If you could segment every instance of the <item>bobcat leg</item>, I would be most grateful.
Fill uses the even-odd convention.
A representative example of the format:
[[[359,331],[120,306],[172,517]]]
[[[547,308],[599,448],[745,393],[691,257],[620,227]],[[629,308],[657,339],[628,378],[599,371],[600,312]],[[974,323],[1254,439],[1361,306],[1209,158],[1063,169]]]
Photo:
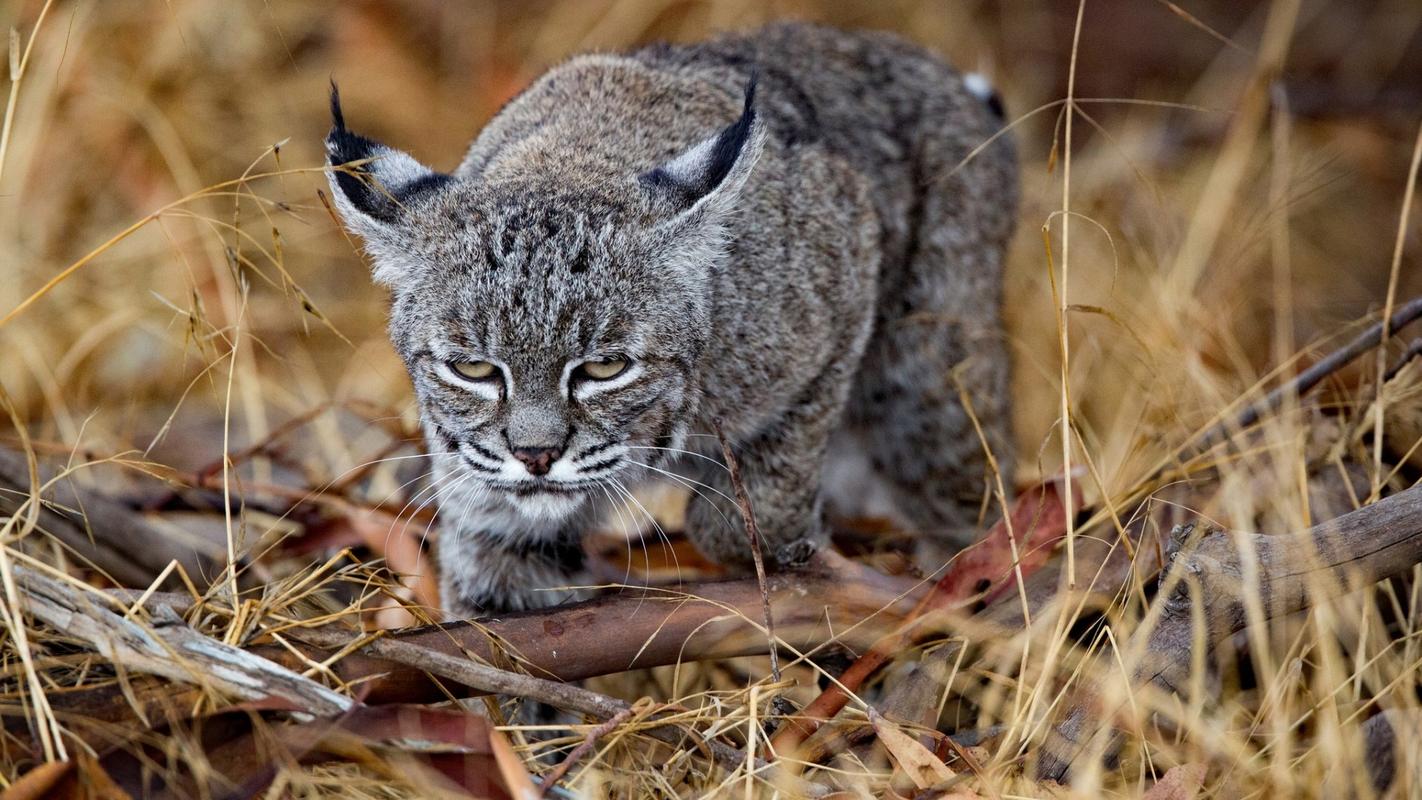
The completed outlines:
[[[461,527],[442,531],[437,553],[441,577],[441,597],[447,619],[459,619],[553,605],[577,598],[579,593],[570,586],[584,583],[584,555],[579,531],[575,529],[541,532],[537,536],[495,525],[477,526],[466,520]]]
[[[838,418],[839,404],[830,396],[820,395],[821,399],[806,406],[798,407],[765,431],[732,447],[761,533],[764,560],[769,566],[782,567],[804,563],[827,543],[828,533],[823,521],[820,474],[831,427]],[[717,561],[743,567],[752,563],[752,554],[728,469],[718,454],[712,461],[701,461],[702,467],[687,512],[687,531],[704,554]]]

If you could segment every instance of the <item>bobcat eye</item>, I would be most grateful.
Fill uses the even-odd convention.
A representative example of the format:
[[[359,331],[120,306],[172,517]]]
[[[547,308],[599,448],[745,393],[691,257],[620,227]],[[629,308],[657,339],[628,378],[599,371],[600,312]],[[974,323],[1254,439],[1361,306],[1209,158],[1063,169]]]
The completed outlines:
[[[576,374],[595,380],[607,380],[615,377],[625,371],[630,362],[624,358],[610,358],[608,359],[583,362],[577,369]]]
[[[458,375],[466,379],[476,381],[485,380],[497,374],[498,370],[494,364],[486,361],[467,361],[465,362],[450,362],[448,366]]]

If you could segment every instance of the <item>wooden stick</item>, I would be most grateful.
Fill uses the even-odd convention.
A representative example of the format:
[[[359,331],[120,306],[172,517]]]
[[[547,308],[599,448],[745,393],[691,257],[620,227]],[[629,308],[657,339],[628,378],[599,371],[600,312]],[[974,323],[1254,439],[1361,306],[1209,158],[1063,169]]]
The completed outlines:
[[[1198,437],[1197,450],[1205,451],[1226,438],[1231,432],[1244,429],[1255,423],[1266,412],[1277,410],[1287,397],[1303,395],[1325,378],[1343,368],[1359,356],[1383,343],[1385,337],[1395,336],[1401,329],[1422,317],[1422,297],[1417,297],[1398,307],[1391,317],[1373,324],[1347,344],[1312,365],[1287,383],[1272,390],[1260,402],[1250,404],[1236,419],[1223,421],[1209,429]]]
[[[724,432],[721,419],[715,418],[713,423],[728,469],[730,479],[744,524],[750,547],[757,579],[762,594],[763,615],[766,628],[772,679],[778,683],[781,679],[775,633],[774,622],[763,559],[760,532],[740,470],[739,463]]]
[[[588,731],[583,740],[549,773],[541,778],[540,797],[547,797],[575,764],[591,751],[601,737],[608,734],[633,716],[635,708],[629,707]]]
[[[523,697],[564,709],[605,719],[624,711],[624,703],[575,685],[496,668],[464,656],[447,653],[427,646],[380,635],[385,632],[378,632],[375,638],[358,649],[365,654],[455,681],[468,688],[483,693]],[[348,632],[326,628],[296,629],[289,633],[290,637],[337,651],[349,644],[351,636]]]
[[[626,589],[619,593],[565,606],[403,630],[387,639],[425,646],[453,655],[473,654],[493,664],[517,665],[521,670],[554,680],[571,681],[634,669],[699,660],[766,654],[768,645],[763,632],[753,621],[763,612],[759,581],[742,579],[686,585],[678,588]],[[851,647],[868,646],[883,628],[906,616],[916,597],[906,591],[912,582],[869,573],[855,583],[847,583],[844,574],[817,566],[768,576],[767,585],[778,628],[779,641],[796,650],[806,650],[837,641]],[[336,665],[343,680],[371,680],[371,702],[417,702],[439,699],[443,693],[418,670],[357,652]],[[262,653],[285,663],[294,656],[274,646],[261,648]],[[319,661],[334,652],[328,648],[313,648],[307,656]]]
[[[23,589],[22,604],[26,611],[62,633],[85,641],[106,659],[128,670],[158,675],[183,683],[214,688],[228,695],[250,700],[279,698],[314,715],[325,716],[351,709],[354,701],[277,664],[197,632],[171,613],[158,615],[162,624],[149,626],[104,608],[86,590],[73,587],[25,567],[15,566],[15,576]]]
[[[1137,635],[1146,637],[1143,657],[1133,672],[1132,686],[1153,685],[1174,694],[1188,686],[1191,665],[1199,647],[1209,647],[1243,629],[1246,625],[1245,600],[1257,599],[1265,620],[1296,612],[1326,598],[1405,573],[1422,560],[1422,486],[1416,486],[1300,533],[1276,535],[1213,531],[1191,544],[1184,542],[1192,528],[1182,525],[1173,536],[1178,548],[1171,555],[1172,566],[1162,578],[1160,617],[1154,626],[1143,625]],[[1094,698],[1077,701],[1065,714],[1042,749],[1036,772],[1041,779],[1065,780],[1075,760],[1096,746],[1113,753],[1121,737],[1100,720],[1115,720],[1125,705],[1102,711]],[[1252,585],[1244,578],[1245,548],[1255,566],[1257,585]],[[1203,615],[1206,637],[1197,642],[1192,615]]]

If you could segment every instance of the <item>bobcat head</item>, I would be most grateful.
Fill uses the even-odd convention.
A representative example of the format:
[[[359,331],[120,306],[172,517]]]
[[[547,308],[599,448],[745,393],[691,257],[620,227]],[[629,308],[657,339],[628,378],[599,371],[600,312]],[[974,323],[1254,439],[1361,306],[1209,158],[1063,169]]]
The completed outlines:
[[[630,481],[667,460],[686,438],[688,417],[700,399],[698,367],[711,331],[712,277],[727,253],[726,221],[763,145],[754,107],[754,81],[750,82],[741,118],[661,163],[627,164],[625,173],[580,170],[578,148],[569,148],[565,158],[505,158],[500,169],[441,174],[410,156],[347,130],[335,86],[331,95],[333,127],[326,140],[330,189],[347,228],[362,239],[377,281],[391,289],[390,335],[411,374],[430,448],[470,485],[526,516],[558,520],[570,515],[607,483]]]

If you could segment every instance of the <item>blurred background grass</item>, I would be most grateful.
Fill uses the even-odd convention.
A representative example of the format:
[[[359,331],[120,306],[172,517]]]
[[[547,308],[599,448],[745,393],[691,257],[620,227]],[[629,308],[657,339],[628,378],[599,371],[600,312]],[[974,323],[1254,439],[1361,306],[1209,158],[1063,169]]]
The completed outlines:
[[[1071,315],[1078,423],[1109,457],[1108,474],[1130,478],[1129,452],[1197,424],[1294,346],[1382,304],[1413,127],[1422,96],[1422,6],[1403,1],[1303,4],[1279,83],[1287,88],[1290,128],[1283,150],[1266,127],[1249,144],[1236,192],[1204,196],[1224,139],[1245,98],[1268,7],[1241,3],[1101,0],[1086,6],[1078,58],[1077,97],[1160,101],[1174,106],[1085,102],[1075,128],[1072,209],[1078,216],[1068,302],[1092,308]],[[0,309],[7,311],[68,265],[170,201],[245,174],[320,166],[327,81],[340,80],[352,125],[444,169],[452,168],[481,124],[538,72],[577,51],[625,47],[651,39],[688,40],[786,17],[893,30],[995,78],[1014,120],[1065,95],[1076,5],[1062,2],[582,0],[558,3],[157,1],[151,2],[57,2],[39,33],[19,96],[0,186]],[[317,196],[322,176],[301,171],[187,202],[106,251],[4,327],[0,379],[39,439],[104,452],[149,447],[170,418],[172,426],[151,452],[160,461],[188,468],[215,458],[211,435],[227,396],[220,356],[241,341],[232,391],[232,446],[257,439],[278,422],[329,398],[360,397],[408,409],[406,378],[383,337],[383,298]],[[1017,414],[1024,477],[1053,470],[1058,354],[1041,228],[1061,203],[1060,106],[1047,108],[1016,127],[1025,189],[1018,243],[1011,262],[1009,313],[1018,361]],[[1169,277],[1204,199],[1223,219],[1188,282]],[[43,3],[8,3],[0,18],[28,35]],[[1404,253],[1402,294],[1422,288],[1412,246]],[[253,285],[244,305],[233,278],[237,272]],[[1286,225],[1285,256],[1269,239]],[[330,451],[333,469],[354,456]]]

